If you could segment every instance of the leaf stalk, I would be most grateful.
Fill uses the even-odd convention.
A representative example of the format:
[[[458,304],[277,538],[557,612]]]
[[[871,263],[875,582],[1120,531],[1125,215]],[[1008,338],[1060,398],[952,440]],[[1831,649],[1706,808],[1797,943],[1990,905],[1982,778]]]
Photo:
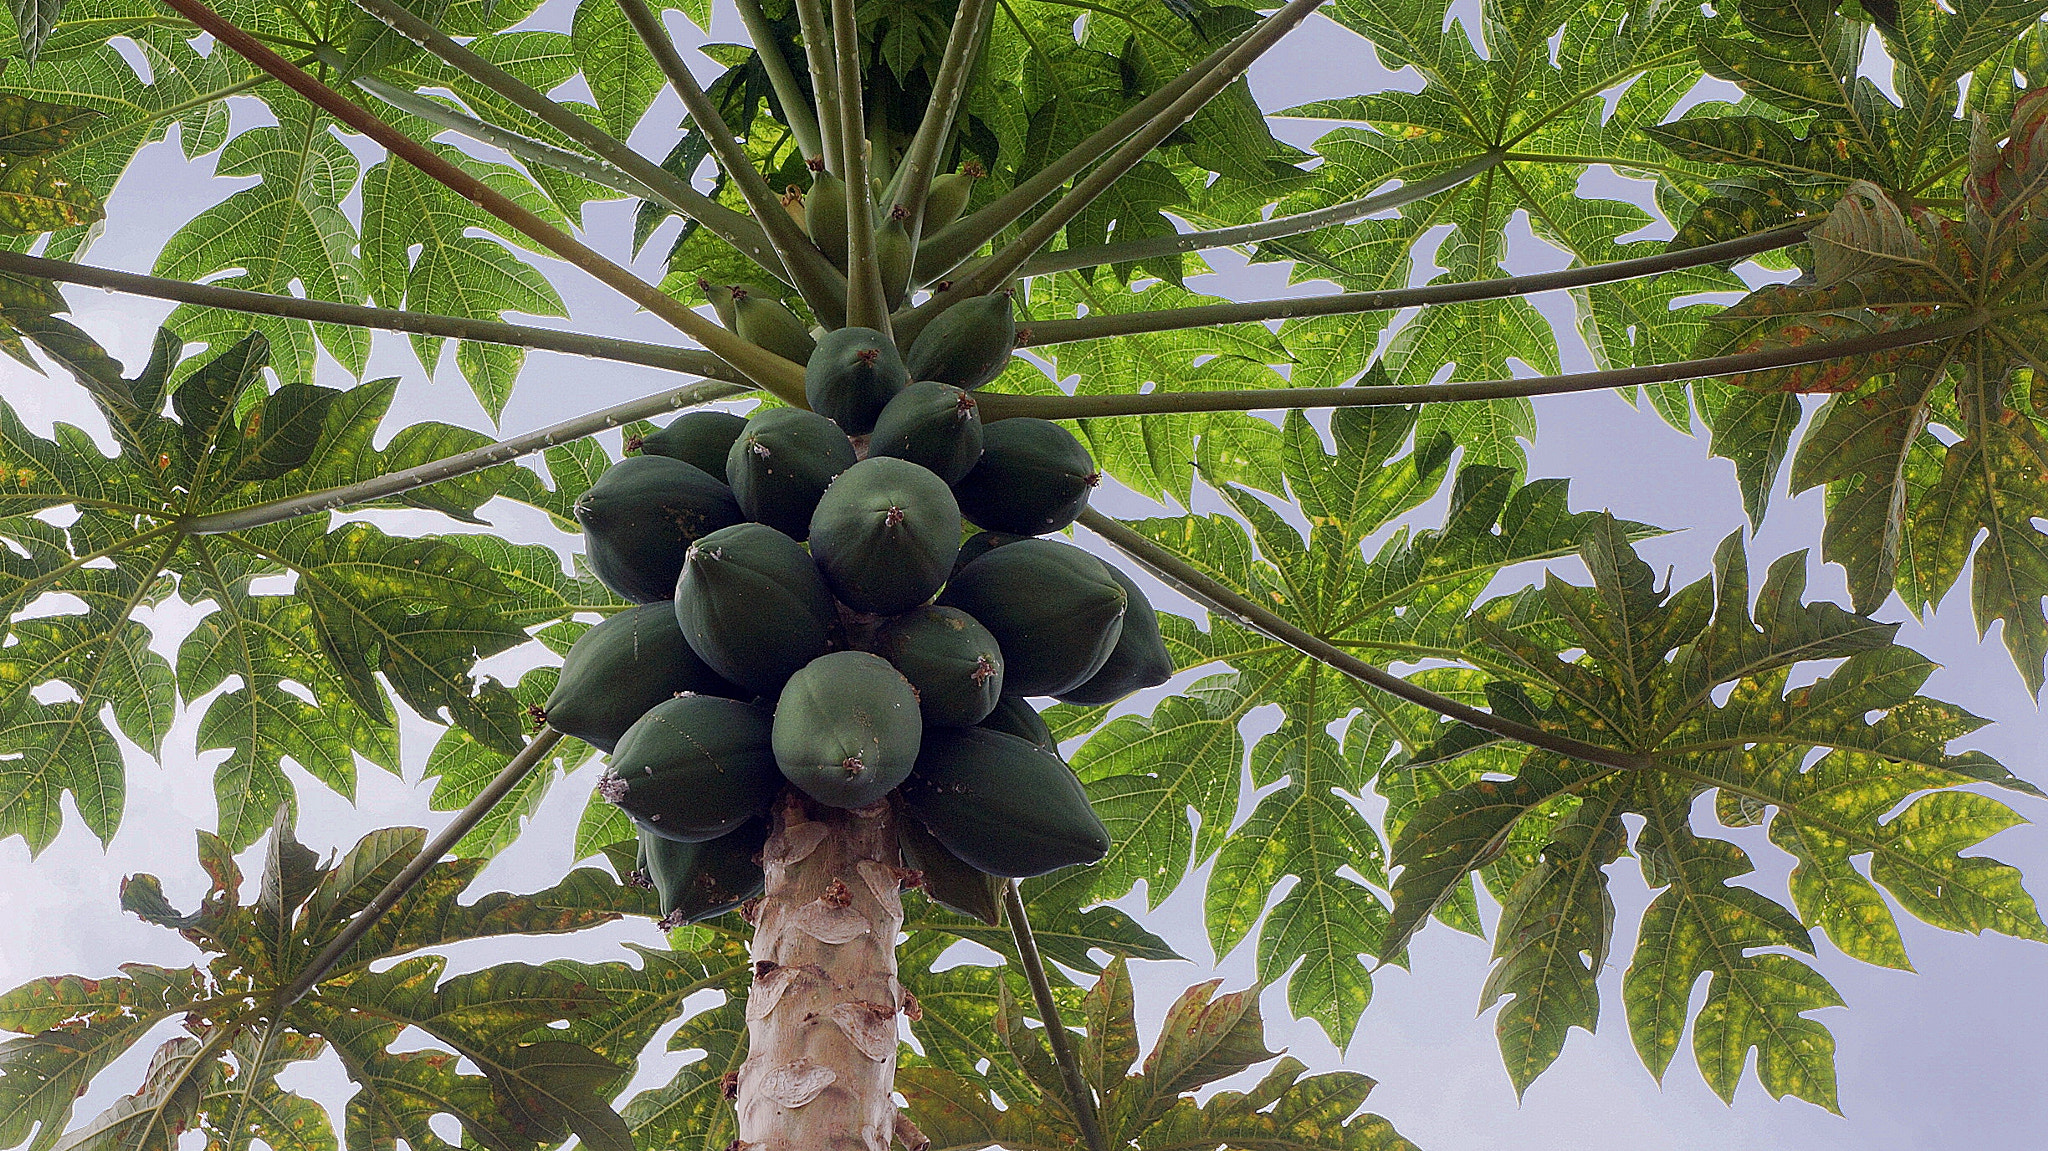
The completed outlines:
[[[1004,883],[1005,910],[1024,973],[1032,991],[1055,1062],[1061,1073],[1069,1104],[1089,1151],[1109,1151],[1109,1145],[1102,1132],[1096,1102],[1076,1057],[1053,995],[1047,972],[1015,880]]]
[[[771,25],[758,0],[736,0],[736,5],[757,55],[768,75],[791,132],[806,159],[821,157],[822,141],[818,122],[787,59],[776,42]]]
[[[863,88],[859,53],[858,28],[854,0],[832,0],[832,25],[845,176],[847,215],[847,325],[871,328],[888,337],[891,333],[890,317],[883,290],[877,256],[867,153]]]

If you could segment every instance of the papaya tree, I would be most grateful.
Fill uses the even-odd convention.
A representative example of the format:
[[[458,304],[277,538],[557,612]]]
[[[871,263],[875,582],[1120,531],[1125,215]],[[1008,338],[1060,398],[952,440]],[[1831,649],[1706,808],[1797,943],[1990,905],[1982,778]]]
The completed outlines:
[[[2048,941],[2016,868],[1969,851],[2043,793],[1967,740],[1984,721],[1921,690],[1935,667],[1878,618],[1892,601],[1925,616],[1960,583],[2033,695],[2048,673],[2048,362],[2048,0],[1481,3],[1476,26],[1441,0],[1138,3],[1127,0],[736,0],[739,43],[711,42],[708,1],[579,0],[566,33],[516,0],[18,0],[0,96],[0,348],[77,380],[105,426],[40,432],[0,405],[0,833],[41,852],[74,816],[104,842],[121,825],[126,762],[162,755],[181,715],[217,763],[215,825],[196,831],[208,892],[188,913],[147,873],[124,882],[120,907],[198,947],[196,963],[37,979],[1,999],[0,1146],[166,1149],[195,1128],[221,1149],[444,1148],[544,1149],[721,1148],[1408,1148],[1389,1120],[1359,1111],[1372,1081],[1268,1052],[1257,1004],[1264,983],[1343,1046],[1386,965],[1430,922],[1492,939],[1499,1049],[1519,1091],[1599,1018],[1601,970],[1626,956],[1621,1005],[1641,1061],[1661,1077],[1688,1031],[1698,1072],[1731,1101],[1752,1053],[1763,1090],[1835,1109],[1834,1036],[1808,1014],[1842,1000],[1814,963],[1817,933],[1855,960],[1907,967],[1898,910],[1941,929]],[[1566,481],[1527,476],[1536,397],[1604,389],[1708,432],[1758,526],[1779,483],[1826,492],[1821,554],[1847,573],[1848,605],[1808,594],[1803,553],[1753,568],[1740,532],[1689,582],[1658,578],[1636,545],[1668,528],[1574,506]],[[675,374],[658,393],[501,438],[452,423],[387,421],[398,381],[365,379],[373,332],[404,332],[427,374],[445,354],[495,426],[533,349]],[[361,762],[397,770],[399,710],[443,728],[426,761],[443,829],[387,828],[326,859],[302,842],[289,766],[349,797]],[[1143,887],[1153,908],[1206,867],[1205,927],[1219,955],[1255,940],[1261,988],[1187,990],[1142,1054],[1130,963],[1175,953],[1115,902]],[[147,274],[90,260],[115,185],[174,126],[186,159],[244,183],[178,225]],[[556,783],[603,753],[569,873],[541,892],[463,895]],[[1277,110],[1258,104],[1247,73],[1290,35],[1355,45],[1420,83]],[[510,963],[449,976],[451,944],[582,931],[626,916],[657,918],[671,945],[625,962]],[[176,302],[146,364],[126,367],[68,315],[67,284]],[[505,319],[562,316],[569,278],[589,276],[675,332],[662,343]],[[1226,250],[1317,288],[1276,298],[1215,298],[1189,287]],[[619,1098],[643,1051],[700,990],[724,993],[668,1040],[699,1055],[668,1085]],[[84,1120],[72,1104],[112,1062],[175,1019],[134,1092]],[[279,1082],[281,1071],[332,1053],[358,1088],[339,1117]],[[1734,829],[1757,828],[1794,863],[1783,900],[1750,887]],[[1655,895],[1621,939],[1608,879],[1626,856]],[[1518,220],[1564,258],[1558,270],[1509,273]],[[634,206],[629,245],[581,222],[604,202]],[[1107,482],[1166,512],[1119,520],[1096,505]],[[478,528],[518,504],[549,524],[522,539]],[[1530,298],[1568,291],[1576,328],[1559,333]],[[1276,136],[1294,119],[1338,123],[1306,150]],[[1639,181],[1640,201],[1594,195],[1590,172]],[[647,116],[666,90],[687,117],[673,132]],[[1001,964],[941,962],[964,939]],[[253,897],[236,857],[264,843]],[[1265,1064],[1246,1091],[1195,1092]],[[1154,610],[1163,587],[1203,618]],[[1594,369],[1560,371],[1576,340]]]

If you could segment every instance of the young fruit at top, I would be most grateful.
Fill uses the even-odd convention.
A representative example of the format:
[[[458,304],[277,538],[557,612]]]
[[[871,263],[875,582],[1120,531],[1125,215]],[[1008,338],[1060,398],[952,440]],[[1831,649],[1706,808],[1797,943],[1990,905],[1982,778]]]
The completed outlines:
[[[699,657],[723,678],[761,696],[774,696],[790,675],[830,649],[838,623],[838,610],[805,549],[788,536],[762,524],[744,523],[711,534],[693,546],[675,592],[674,611],[683,634]]]
[[[872,649],[893,664],[915,688],[925,724],[933,726],[967,726],[983,722],[1002,695],[1004,681],[1002,652],[994,637],[972,617],[959,609],[927,605],[891,618],[876,631]]]
[[[609,589],[629,601],[646,604],[670,597],[690,544],[704,535],[745,519],[728,486],[683,461],[646,455],[627,458],[611,466],[575,503],[573,513],[586,532],[586,555],[592,570]]]
[[[807,228],[806,204],[803,191],[798,185],[789,184],[779,200],[786,213],[799,229]]]
[[[930,321],[916,337],[904,359],[913,380],[935,380],[969,390],[983,386],[998,377],[1009,362],[1017,341],[1010,291],[1006,290],[957,303]]]
[[[564,659],[557,686],[542,708],[549,726],[610,753],[626,730],[652,707],[681,693],[751,699],[753,694],[723,679],[698,657],[682,634],[671,603],[657,601],[618,612],[581,634]]]
[[[642,438],[638,447],[643,454],[663,456],[684,461],[722,481],[725,477],[725,462],[732,444],[745,428],[746,418],[729,412],[702,410],[685,413],[665,427]]]
[[[1015,736],[1045,751],[1057,754],[1059,745],[1042,717],[1029,703],[1019,696],[1009,695],[999,700],[995,707],[977,726]]]
[[[764,815],[783,784],[771,750],[771,720],[765,709],[752,704],[710,696],[684,695],[667,700],[647,712],[622,736],[598,785],[599,793],[659,837],[695,842],[713,839],[732,831],[749,819]]]
[[[908,294],[915,254],[914,245],[907,228],[908,210],[897,204],[874,233],[875,253],[886,305],[891,313],[899,308]]]
[[[908,775],[921,747],[923,726],[915,693],[903,675],[881,657],[866,652],[844,651],[821,656],[793,675],[781,693],[775,709],[772,738],[774,758],[785,778],[812,798],[829,806],[847,808],[864,806],[883,798]]]
[[[855,452],[845,433],[832,421],[816,413],[793,408],[769,408],[756,412],[728,451],[724,474],[745,517],[770,526],[799,541],[807,538],[811,518],[821,496],[839,475],[857,462]]]
[[[962,521],[952,491],[939,477],[914,463],[889,457],[871,457],[848,468],[819,499],[809,526],[812,557],[838,598],[856,611],[892,616],[928,601],[946,582],[959,546]]]
[[[804,200],[806,229],[812,241],[834,266],[844,273],[848,264],[847,215],[847,195],[844,183],[837,175],[823,169],[822,161],[813,160],[813,184]]]
[[[1000,924],[1004,881],[972,867],[949,851],[914,817],[898,820],[899,846],[904,866],[920,873],[922,890],[930,901],[951,912],[994,926]]]
[[[805,399],[813,411],[835,422],[846,436],[867,435],[886,406],[910,382],[897,349],[882,333],[863,327],[845,327],[825,334],[805,365]]]
[[[948,851],[976,869],[997,876],[1025,878],[1100,859],[1110,847],[1109,833],[1092,809],[1078,779],[1057,756],[1016,737],[979,727],[929,729],[912,775],[900,790],[905,806]]]
[[[721,324],[730,329],[735,325],[735,300],[740,297],[753,296],[771,298],[774,294],[761,286],[748,283],[713,283],[701,277],[697,282],[700,289],[711,303]]]
[[[955,490],[964,514],[973,524],[990,530],[1022,535],[1040,535],[1064,529],[1085,509],[1090,493],[1100,477],[1086,448],[1062,426],[1043,419],[1023,417],[1000,420],[985,428],[983,453],[975,468],[960,480]]]
[[[955,222],[963,212],[971,196],[973,182],[986,174],[981,165],[969,160],[957,172],[942,174],[931,181],[923,207],[920,236],[929,236]]]
[[[948,585],[938,603],[964,610],[995,636],[1004,657],[1006,694],[1053,697],[1081,685],[1100,670],[1120,636],[1128,595],[1103,562],[1075,546],[1041,539],[1026,539],[994,549],[965,567]]]
[[[657,898],[662,916],[659,926],[665,930],[713,918],[762,893],[765,873],[757,859],[766,843],[768,821],[751,818],[729,834],[704,842],[685,842],[662,838],[643,825],[637,828],[640,867]]]
[[[1106,565],[1111,575],[1126,590],[1127,604],[1122,630],[1107,660],[1093,678],[1057,696],[1064,703],[1091,706],[1112,703],[1134,692],[1164,683],[1174,675],[1175,664],[1164,643],[1157,613],[1137,583],[1113,565]]]
[[[934,380],[911,383],[887,403],[876,420],[869,438],[868,455],[901,458],[925,467],[950,485],[958,482],[978,462],[983,450],[984,431],[975,399],[964,390]]]
[[[744,340],[797,364],[806,363],[816,344],[803,322],[785,305],[768,297],[737,289],[733,293],[734,318],[730,328]]]

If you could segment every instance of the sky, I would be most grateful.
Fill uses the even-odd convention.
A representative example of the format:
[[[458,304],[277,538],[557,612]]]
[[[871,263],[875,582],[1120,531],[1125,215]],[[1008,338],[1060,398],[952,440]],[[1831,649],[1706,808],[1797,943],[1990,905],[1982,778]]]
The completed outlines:
[[[1369,1104],[1425,1150],[1704,1151],[1753,1147],[1798,1151],[2000,1151],[2038,1148],[2048,1121],[2048,951],[2037,944],[1940,932],[1900,914],[1916,975],[1864,966],[1822,946],[1818,965],[1850,1005],[1815,1014],[1837,1037],[1842,1117],[1795,1100],[1771,1101],[1751,1074],[1725,1107],[1681,1053],[1660,1087],[1636,1059],[1618,1002],[1625,952],[1612,958],[1600,982],[1604,1006],[1598,1035],[1575,1033],[1558,1062],[1518,1101],[1499,1061],[1491,1015],[1476,1013],[1489,945],[1434,924],[1414,942],[1412,971],[1386,969],[1350,1047],[1340,1053],[1314,1024],[1290,1021],[1281,989],[1265,994],[1268,1040],[1320,1070],[1351,1068],[1381,1080]],[[46,974],[112,975],[117,962],[191,963],[197,956],[178,936],[118,912],[120,878],[140,871],[160,875],[173,902],[189,908],[204,889],[191,834],[214,823],[211,768],[221,753],[194,754],[197,707],[183,711],[159,765],[131,749],[125,822],[105,851],[68,808],[65,833],[33,862],[18,837],[0,845],[0,989]],[[1572,505],[1684,530],[1642,544],[1645,559],[1683,584],[1705,573],[1714,546],[1744,523],[1731,466],[1707,456],[1706,445],[1610,393],[1539,400],[1539,434],[1529,450],[1530,476],[1571,476]],[[1898,639],[1943,664],[1925,690],[1994,721],[1968,741],[2037,783],[2048,783],[2048,727],[1993,634],[1981,642],[1959,594],[1921,623],[1892,601],[1878,616],[1905,622]],[[87,259],[143,272],[176,225],[249,182],[207,177],[208,164],[186,165],[173,142],[150,148],[111,199],[107,231]],[[353,806],[294,768],[302,809],[299,837],[319,850],[344,849],[372,827],[439,824],[447,817],[426,810],[433,782],[419,777],[435,731],[412,719],[403,730],[403,778],[364,766]],[[1235,989],[1254,981],[1251,947],[1213,958],[1201,920],[1202,871],[1152,913],[1139,892],[1121,903],[1193,962],[1134,964],[1146,1043],[1181,987],[1216,976]],[[1260,102],[1270,108],[1414,81],[1382,73],[1362,40],[1316,19],[1253,71]],[[534,353],[499,426],[508,434],[667,387],[671,378],[647,369]],[[472,892],[546,887],[570,867],[570,836],[598,767],[594,762],[553,790],[526,834],[488,868]],[[388,428],[429,417],[490,428],[450,361],[430,381],[401,338],[379,337],[368,375],[403,377]],[[633,921],[543,942],[465,944],[449,952],[454,971],[512,959],[621,959],[621,941],[660,945],[652,924]],[[74,319],[129,365],[139,364],[168,305],[69,287]],[[39,432],[59,420],[97,429],[97,418],[75,385],[0,361],[0,394]],[[581,329],[665,341],[669,329],[557,264],[549,268]],[[1819,494],[1790,499],[1781,485],[1770,517],[1748,545],[1752,571],[1819,539]],[[1973,850],[2020,865],[2038,894],[2048,876],[2048,834],[2028,823]],[[1247,268],[1226,253],[1192,289],[1243,298],[1288,290],[1273,268]],[[81,1098],[75,1124],[132,1088],[161,1033],[136,1047]],[[331,1058],[287,1073],[285,1083],[325,1101],[336,1116],[351,1089]],[[1787,860],[1753,832],[1733,832],[1760,866],[1745,882],[1783,900]],[[593,206],[586,221],[601,250],[623,255],[630,232],[630,207]],[[1650,896],[1628,858],[1611,870],[1620,924],[1632,925]],[[192,613],[170,606],[156,613],[157,649],[172,656]],[[1559,266],[1562,258],[1523,232],[1516,240],[1516,272]],[[541,538],[537,513],[489,510],[498,530],[513,538]],[[655,1045],[628,1093],[667,1080],[677,1059]],[[1846,601],[1840,572],[1812,558],[1810,595]],[[1105,489],[1097,505],[1116,515],[1162,514],[1139,496]],[[642,125],[650,139],[678,121],[680,107],[665,93]],[[371,513],[365,517],[403,530],[446,529],[416,513]],[[1535,302],[1570,333],[1568,299],[1551,295]],[[740,39],[739,23],[721,5],[712,39]],[[1193,614],[1192,605],[1151,584],[1159,608]],[[657,237],[636,268],[653,278],[665,244]],[[1591,366],[1582,348],[1566,346],[1565,371]],[[329,361],[318,382],[343,387],[347,377]],[[1306,144],[1318,126],[1291,125],[1287,138]],[[1426,524],[1442,513],[1442,496],[1413,517]],[[523,669],[500,658],[486,667],[502,675]],[[260,848],[243,858],[247,872],[260,866]],[[2033,818],[2043,806],[2010,796]],[[1157,691],[1126,705],[1144,710]]]

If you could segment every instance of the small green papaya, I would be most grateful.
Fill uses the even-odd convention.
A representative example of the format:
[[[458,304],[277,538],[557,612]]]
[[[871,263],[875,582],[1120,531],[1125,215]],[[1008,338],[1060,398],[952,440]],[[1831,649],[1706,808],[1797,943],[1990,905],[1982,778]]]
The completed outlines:
[[[767,711],[752,704],[712,696],[682,695],[657,704],[630,727],[619,740],[597,789],[602,797],[626,811],[640,825],[665,838],[696,842],[723,836],[751,818],[764,816],[783,783],[772,752],[772,723]]]
[[[970,563],[997,547],[1032,537],[992,531],[979,531],[970,536],[963,542],[951,575],[956,576]]]
[[[818,502],[809,526],[812,557],[839,599],[857,611],[889,616],[904,612],[932,598],[948,578],[961,538],[960,516],[951,490],[938,476],[911,462],[890,457],[869,457],[842,472]]]
[[[1055,755],[1018,738],[982,727],[930,728],[914,770],[900,791],[905,806],[948,851],[977,870],[999,876],[1025,878],[1103,858],[1110,845],[1109,835],[1072,771]]]
[[[748,342],[798,364],[806,363],[816,344],[803,322],[785,305],[771,298],[736,289],[733,298],[734,320],[731,327],[736,334]]]
[[[805,367],[806,400],[813,411],[834,421],[846,436],[866,435],[875,427],[876,419],[890,401],[910,382],[894,343],[873,329],[848,326],[831,332],[820,339]]]
[[[904,676],[882,658],[869,652],[841,651],[819,657],[792,676],[780,694],[774,714],[772,741],[774,758],[785,778],[812,798],[829,806],[847,808],[864,806],[883,798],[907,776],[917,758],[923,731],[916,694]]]
[[[1127,603],[1122,630],[1107,660],[1093,677],[1076,687],[1058,695],[1061,702],[1089,706],[1112,703],[1136,691],[1164,684],[1175,672],[1175,663],[1162,638],[1158,614],[1136,582],[1113,565],[1105,565],[1114,579],[1126,589]]]
[[[786,535],[762,524],[743,523],[708,535],[692,547],[675,593],[674,609],[681,631],[697,655],[723,678],[764,697],[776,694],[790,675],[830,649],[838,624],[838,610],[806,550]]]
[[[1047,725],[1036,709],[1021,697],[1012,695],[1000,699],[993,710],[977,726],[1016,736],[1046,751],[1058,754],[1058,744]]]
[[[747,422],[745,417],[722,411],[699,410],[685,413],[665,427],[642,438],[638,446],[642,453],[677,459],[692,465],[721,481],[725,478],[725,462],[732,444],[742,432]]]
[[[929,236],[949,226],[961,216],[970,198],[974,181],[987,174],[981,165],[969,160],[956,172],[942,174],[933,179],[928,189],[923,207],[920,236]]]
[[[743,521],[744,516],[728,485],[677,459],[645,455],[627,458],[611,466],[574,504],[573,513],[585,532],[587,558],[593,572],[608,588],[629,601],[646,604],[671,597],[689,545],[709,532]]]
[[[899,308],[908,294],[914,256],[914,246],[907,226],[908,210],[897,204],[874,233],[875,254],[886,306],[891,313]]]
[[[806,229],[813,242],[835,267],[844,272],[848,266],[847,215],[848,200],[844,183],[837,175],[820,168],[814,171],[812,186],[804,200]]]
[[[969,390],[988,384],[1003,372],[1017,343],[1010,291],[1005,290],[957,303],[931,320],[917,335],[904,359],[913,380],[936,380]]]
[[[565,657],[557,686],[541,709],[549,726],[609,753],[632,723],[658,704],[683,692],[732,698],[752,698],[752,693],[724,680],[696,655],[683,635],[670,602],[642,604],[617,613],[581,634]]]
[[[975,468],[955,485],[964,515],[979,527],[1021,535],[1041,535],[1065,529],[1085,509],[1090,493],[1100,478],[1088,450],[1064,427],[1043,419],[1023,417],[1000,420],[986,427],[983,453]]]
[[[980,723],[1001,698],[1004,679],[1002,653],[994,637],[970,616],[957,609],[927,605],[894,617],[876,631],[873,651],[889,660],[916,689],[921,712],[927,726],[965,726]]]
[[[712,283],[700,277],[697,285],[711,303],[721,324],[729,329],[735,326],[735,299],[746,296],[757,296],[772,297],[772,293],[757,285],[746,283]]]
[[[994,926],[1001,922],[1004,881],[970,866],[949,851],[915,818],[902,818],[897,825],[900,850],[904,866],[921,874],[920,886],[927,898],[946,910]]]
[[[644,827],[638,828],[641,873],[658,898],[662,918],[659,925],[664,931],[713,918],[762,893],[765,879],[760,859],[768,833],[768,821],[751,818],[737,829],[716,839],[700,842],[684,842],[662,838]]]
[[[812,515],[820,498],[836,478],[856,462],[856,453],[844,432],[832,421],[816,413],[794,408],[768,408],[755,413],[729,450],[724,471],[738,505],[747,518],[772,527],[799,541],[807,538]]]
[[[955,484],[973,468],[982,454],[984,433],[976,400],[965,390],[935,381],[921,381],[909,384],[890,399],[873,424],[867,455],[902,458],[927,468],[949,484]]]
[[[1026,696],[1056,696],[1083,684],[1100,670],[1120,636],[1128,595],[1103,562],[1077,547],[1043,539],[1025,539],[991,550],[967,566],[948,585],[938,603],[964,610],[995,636],[1004,657],[1005,693]]]

